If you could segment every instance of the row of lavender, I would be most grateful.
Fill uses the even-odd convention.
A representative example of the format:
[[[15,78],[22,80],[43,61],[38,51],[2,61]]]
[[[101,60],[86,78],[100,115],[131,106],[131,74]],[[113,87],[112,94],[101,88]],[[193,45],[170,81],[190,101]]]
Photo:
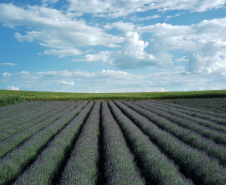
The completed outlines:
[[[179,167],[180,171],[187,177],[191,179],[198,184],[224,184],[226,180],[226,171],[224,165],[226,159],[225,146],[213,142],[213,141],[198,134],[195,137],[195,133],[187,129],[159,116],[151,111],[142,108],[135,103],[123,102],[123,104],[119,102],[115,103],[120,107],[124,114],[128,116],[141,129],[161,150],[169,159],[173,160],[175,164]],[[209,142],[213,148],[212,151],[219,150],[214,157],[210,156],[211,152],[207,152],[204,148],[208,148],[210,151]],[[197,144],[195,144],[192,146],[192,142]],[[217,157],[219,153],[221,157]],[[186,132],[182,133],[183,129]],[[190,136],[191,132],[194,135]],[[180,134],[181,138],[178,137]],[[197,138],[199,138],[198,143]],[[189,140],[191,143],[188,143]],[[184,139],[182,140],[182,136]],[[201,146],[200,148],[199,143]]]
[[[12,134],[1,141],[0,146],[3,152],[0,152],[0,184],[96,184],[190,184],[224,184],[226,176],[225,164],[226,160],[225,149],[225,131],[224,118],[214,113],[210,114],[212,117],[211,121],[205,119],[203,112],[183,109],[163,103],[152,101],[122,102],[94,102],[79,102],[75,103],[65,102],[57,105],[46,105],[36,114],[41,116],[50,115],[42,120],[28,124],[26,121],[14,122],[15,128],[12,132],[6,132]],[[30,122],[35,116],[30,110],[31,117]],[[198,120],[192,122],[193,118]],[[19,116],[22,112],[15,115]]]

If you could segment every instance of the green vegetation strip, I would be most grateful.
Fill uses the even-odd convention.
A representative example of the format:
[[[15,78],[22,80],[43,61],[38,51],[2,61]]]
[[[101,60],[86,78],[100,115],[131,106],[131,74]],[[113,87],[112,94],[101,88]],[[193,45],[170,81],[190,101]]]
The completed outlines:
[[[64,169],[61,175],[60,182],[59,184],[73,185],[78,184],[93,185],[96,183],[98,176],[98,165],[97,167],[99,156],[98,150],[99,148],[98,144],[99,142],[99,135],[100,131],[99,127],[100,117],[100,102],[96,102],[93,107],[90,114],[83,127],[81,133],[78,138],[78,139],[73,147],[73,149]]]
[[[14,184],[44,184],[42,185],[51,184],[55,184],[53,181],[55,176],[59,176],[59,169],[64,159],[68,155],[65,155],[70,148],[72,147],[71,145],[76,138],[79,133],[79,131],[83,124],[85,119],[89,113],[94,103],[90,102],[75,118],[71,120],[69,124],[63,129],[62,129],[60,133],[56,135],[53,139],[46,147],[37,158],[33,164],[17,179]]]
[[[225,184],[226,180],[226,170],[223,166],[219,164],[219,161],[215,159],[210,157],[203,152],[191,147],[191,146],[187,145],[173,136],[167,132],[160,129],[146,118],[133,110],[135,106],[127,106],[119,102],[115,102],[125,114],[136,123],[143,132],[148,135],[151,140],[152,141],[179,166],[181,171],[188,177],[192,179],[196,184],[202,184],[221,185]]]
[[[8,96],[2,96],[2,97],[0,96],[0,106],[4,106],[12,104],[20,103],[28,101],[27,100],[27,98],[25,97],[23,97],[19,95],[20,96],[16,95],[10,96],[6,95]],[[0,91],[0,95],[2,93],[2,91]]]
[[[149,92],[127,93],[74,93],[52,92],[47,92],[25,91],[16,91],[4,90],[0,90],[0,106],[6,105],[8,104],[21,102],[34,100],[35,101],[46,100],[44,101],[51,100],[58,100],[56,101],[63,100],[63,101],[70,100],[91,100],[89,101],[96,100],[130,100],[153,99],[170,99],[203,98],[217,98],[226,97],[226,90],[201,91],[179,92]]]

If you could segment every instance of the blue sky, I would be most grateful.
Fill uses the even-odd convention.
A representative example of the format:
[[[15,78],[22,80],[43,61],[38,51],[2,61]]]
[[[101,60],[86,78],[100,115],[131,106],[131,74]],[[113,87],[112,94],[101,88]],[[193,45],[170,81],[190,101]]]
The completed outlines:
[[[164,91],[185,91],[226,89],[226,0],[195,0],[191,1],[183,0],[161,0],[157,1],[151,0],[82,0],[0,0],[0,89],[44,91],[77,92],[141,92]]]

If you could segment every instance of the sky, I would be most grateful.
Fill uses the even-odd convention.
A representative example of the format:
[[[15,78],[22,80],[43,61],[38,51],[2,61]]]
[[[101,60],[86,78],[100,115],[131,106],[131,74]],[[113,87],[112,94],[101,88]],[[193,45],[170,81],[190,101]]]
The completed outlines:
[[[0,89],[17,90],[67,92],[86,92],[91,93],[114,92],[153,92],[176,91],[219,90],[226,89],[226,0],[189,0],[105,0],[0,0]]]

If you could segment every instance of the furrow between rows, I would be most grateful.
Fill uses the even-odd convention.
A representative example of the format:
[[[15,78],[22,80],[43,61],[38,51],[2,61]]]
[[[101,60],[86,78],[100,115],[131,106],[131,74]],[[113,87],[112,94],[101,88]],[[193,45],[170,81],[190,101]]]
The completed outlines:
[[[188,107],[180,105],[174,105],[176,104],[161,101],[160,103],[160,101],[157,103],[161,104],[166,105],[170,107],[175,107],[179,109],[179,111],[189,115],[213,121],[219,124],[226,125],[226,121],[225,117],[221,117],[222,114],[216,114],[212,112],[212,115],[210,111],[200,111],[199,109],[195,109]],[[152,100],[148,100],[151,102],[152,102]]]
[[[151,111],[149,112],[156,114],[156,116],[161,117],[161,119],[167,119],[167,121],[172,123],[178,125],[179,127],[186,128],[202,136],[219,144],[225,145],[226,143],[226,134],[223,132],[217,131],[204,126],[198,124],[189,120],[187,120],[178,116],[168,113],[166,111],[153,107],[144,105],[144,104],[137,102],[136,102],[132,104],[136,104],[145,110]],[[124,103],[128,103],[130,102],[126,102]]]
[[[31,137],[36,133],[40,131],[46,127],[50,124],[58,119],[62,116],[63,116],[65,112],[74,108],[75,105],[72,104],[72,105],[68,107],[68,106],[66,103],[64,106],[56,108],[53,115],[49,117],[48,116],[45,120],[38,123],[25,130],[20,131],[15,134],[10,136],[11,137],[6,138],[0,142],[0,157],[2,157],[8,153],[13,149],[21,144],[27,140]]]
[[[58,133],[65,127],[69,124],[69,123],[81,110],[87,103],[88,102],[84,102],[80,104],[74,109],[72,110],[67,110],[67,112],[63,112],[63,116],[58,119],[54,122],[47,126],[47,127],[40,131],[35,134],[28,140],[5,156],[4,158],[0,159],[0,184],[7,184],[10,182],[14,181],[26,168],[27,167],[35,160],[38,155],[48,144],[54,137]]]
[[[193,112],[199,113],[203,115],[207,114],[212,116],[219,117],[224,119],[226,118],[226,114],[213,111],[205,109],[200,109],[199,107],[195,107],[186,105],[177,104],[172,102],[164,101],[159,101],[159,103],[164,104],[170,106],[172,106],[176,108],[182,109]],[[154,100],[147,100],[151,102],[156,101]],[[194,100],[193,98],[193,100],[191,99],[193,102]],[[196,98],[195,101],[197,100]]]
[[[127,139],[134,154],[138,162],[142,168],[146,180],[147,178],[147,184],[159,184],[166,185],[173,184],[171,185],[188,184],[192,184],[192,182],[184,177],[179,171],[176,165],[171,162],[159,149],[155,144],[153,144],[149,137],[144,134],[127,116],[112,102],[109,103],[109,104],[115,118],[119,124],[124,134]]]
[[[125,140],[123,135],[117,123],[114,119],[110,111],[106,102],[102,102],[102,111],[101,115],[102,117],[103,137],[104,167],[104,174],[107,182],[106,183],[110,185],[111,183],[112,185],[119,184],[135,184],[140,185],[145,184],[144,181],[139,173],[139,171],[135,163],[133,155],[130,151]]]
[[[76,140],[80,132],[81,127],[84,125],[84,121],[87,116],[92,108],[93,104],[91,101],[84,109],[80,111],[78,115],[69,122],[48,144],[44,149],[38,156],[34,162],[20,176],[13,184],[55,184],[55,181],[60,174],[62,165],[67,158],[67,153],[70,153],[73,144]]]
[[[100,102],[96,102],[93,107],[81,131],[81,133],[76,141],[74,147],[73,145],[72,150],[61,175],[59,179],[59,184],[65,184],[70,185],[79,184],[94,185],[98,178],[98,166],[99,152],[98,154],[99,148],[98,144],[99,142],[99,138],[100,130],[99,132],[100,112]]]
[[[19,121],[15,124],[16,123],[10,124],[4,124],[7,126],[3,129],[4,128],[0,128],[1,129],[0,134],[0,141],[1,141],[6,138],[22,130],[27,129],[38,123],[43,121],[54,114],[55,112],[56,114],[56,106],[59,107],[69,105],[68,101],[66,104],[62,102],[57,103],[59,104],[54,104],[50,107],[47,107],[40,111],[39,110],[35,110],[34,115],[32,115],[26,118],[25,116],[24,120],[19,122]]]
[[[160,109],[165,111],[173,115],[178,116],[187,120],[193,121],[200,125],[202,125],[208,127],[208,128],[223,132],[226,132],[226,126],[221,124],[216,123],[212,121],[201,118],[200,118],[186,114],[180,111],[180,109],[176,109],[172,107],[163,105],[158,103],[159,102],[153,101],[151,103],[147,101],[138,101],[144,104],[153,108]]]
[[[56,102],[50,103],[50,104],[41,102],[43,103],[35,104],[31,103],[31,106],[21,107],[20,106],[20,111],[19,111],[4,113],[8,116],[3,119],[2,118],[4,117],[1,117],[0,122],[0,129],[2,130],[5,128],[3,127],[11,126],[17,124],[21,122],[24,122],[26,118],[31,116],[35,115],[36,112],[39,111],[44,108],[44,109],[51,106],[51,105],[55,103],[56,105]]]
[[[149,136],[150,140],[156,144],[161,150],[165,154],[179,166],[180,170],[184,173],[186,177],[190,178],[197,184],[203,184],[222,185],[226,182],[226,169],[221,165],[220,165],[219,161],[210,157],[205,153],[193,148],[179,140],[166,131],[160,129],[154,124],[146,118],[138,113],[127,106],[117,101],[116,104],[129,118],[133,120],[142,131]]]
[[[19,118],[24,111],[24,109],[31,109],[43,103],[42,101],[38,102],[38,101],[34,102],[28,102],[20,103],[12,105],[9,105],[5,107],[0,107],[0,124],[2,120],[7,119],[14,119],[17,115]],[[13,116],[13,117],[11,116],[12,114]]]
[[[225,146],[217,144],[214,142],[205,138],[194,132],[188,129],[179,126],[167,120],[162,117],[157,115],[152,112],[148,111],[148,110],[141,107],[137,107],[136,104],[132,104],[127,102],[123,102],[128,106],[129,106],[139,113],[140,114],[144,116],[155,124],[160,128],[167,131],[168,132],[180,140],[193,147],[203,151],[205,152],[212,157],[218,159],[221,163],[225,165],[226,163],[226,150]]]

